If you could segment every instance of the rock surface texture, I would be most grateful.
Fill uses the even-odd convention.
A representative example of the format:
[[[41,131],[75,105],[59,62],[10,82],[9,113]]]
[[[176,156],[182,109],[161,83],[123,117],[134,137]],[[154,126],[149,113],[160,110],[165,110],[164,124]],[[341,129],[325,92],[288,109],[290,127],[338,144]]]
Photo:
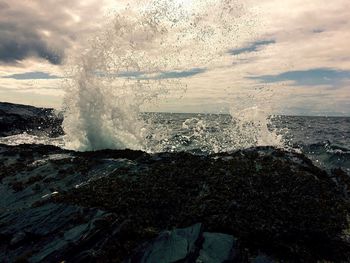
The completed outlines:
[[[63,130],[61,126],[63,118],[59,113],[57,115],[53,109],[38,108],[31,106],[0,102],[0,137],[14,135],[26,132],[30,134],[37,135],[45,135],[51,137],[55,137],[63,134]]]
[[[64,150],[54,146],[32,145],[8,146],[0,144],[0,257],[2,262],[208,262],[315,262],[325,260],[336,262],[349,262],[350,256],[348,216],[349,212],[349,176],[339,169],[330,174],[316,167],[303,155],[269,147],[259,147],[228,153],[205,156],[198,156],[185,153],[161,153],[151,155],[140,151],[122,150],[108,150],[82,153]]]

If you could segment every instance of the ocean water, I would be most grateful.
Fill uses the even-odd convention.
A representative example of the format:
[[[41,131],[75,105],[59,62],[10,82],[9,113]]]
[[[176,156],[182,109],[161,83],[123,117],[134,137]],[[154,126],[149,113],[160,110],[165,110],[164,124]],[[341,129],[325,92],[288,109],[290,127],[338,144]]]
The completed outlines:
[[[350,173],[350,117],[316,117],[286,116],[282,116],[272,121],[273,125],[283,133],[283,137],[285,142],[285,146],[292,150],[298,149],[312,160],[317,165],[326,169],[331,169],[340,167]]]
[[[308,157],[318,166],[326,169],[341,168],[349,173],[350,169],[350,117],[321,117],[299,116],[273,116],[261,127],[255,122],[245,122],[246,127],[242,129],[242,122],[235,121],[231,115],[225,114],[194,114],[172,113],[142,113],[143,123],[151,123],[149,131],[144,139],[143,150],[150,152],[177,152],[184,151],[204,155],[221,152],[228,152],[240,149],[258,146],[274,146],[288,150],[301,152]],[[23,143],[56,145],[63,148],[67,148],[65,136],[54,138],[24,134],[0,138],[0,143],[14,145]],[[258,137],[269,138],[274,140],[262,140]]]
[[[256,129],[257,125],[254,123],[254,134],[243,134],[234,131],[240,127],[232,125],[233,121],[231,115],[209,114],[157,114],[158,124],[171,130],[171,136],[160,142],[151,141],[154,147],[158,144],[166,145],[162,150],[169,151],[189,151],[196,154],[205,154],[223,151],[230,151],[249,147],[270,145],[292,151],[297,151],[301,152],[307,156],[317,165],[325,169],[342,168],[350,173],[350,117],[322,117],[300,116],[273,116],[269,118],[267,123],[268,129]],[[267,132],[276,140],[272,141],[259,141],[258,136],[267,137],[263,132]]]

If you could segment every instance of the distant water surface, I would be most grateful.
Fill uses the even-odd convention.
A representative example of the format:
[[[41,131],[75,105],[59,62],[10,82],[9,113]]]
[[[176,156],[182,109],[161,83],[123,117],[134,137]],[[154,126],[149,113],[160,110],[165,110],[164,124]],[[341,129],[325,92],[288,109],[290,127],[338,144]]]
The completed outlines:
[[[171,152],[180,151],[187,151],[196,154],[207,154],[215,152],[234,150],[240,148],[245,148],[245,145],[238,133],[233,136],[228,136],[228,132],[233,131],[231,115],[221,114],[193,114],[171,113],[146,113],[142,115],[146,122],[152,120],[152,126],[157,127],[157,134],[149,134],[147,140],[147,148],[156,151],[167,151]],[[340,167],[350,173],[350,117],[320,117],[298,116],[272,116],[269,125],[269,130],[273,131],[282,136],[282,140],[285,148],[296,150],[300,151],[312,159],[314,163],[321,167],[328,169]],[[30,135],[24,134],[0,138],[0,143],[15,145],[25,143],[34,143],[55,145],[65,148],[64,137],[52,138]],[[240,143],[233,144],[235,140]],[[228,145],[234,145],[232,149]]]

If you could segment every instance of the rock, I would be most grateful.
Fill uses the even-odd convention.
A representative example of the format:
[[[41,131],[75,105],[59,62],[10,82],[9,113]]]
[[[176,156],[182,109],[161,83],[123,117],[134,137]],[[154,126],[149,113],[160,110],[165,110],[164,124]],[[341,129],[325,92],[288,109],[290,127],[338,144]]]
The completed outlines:
[[[63,130],[61,126],[64,117],[59,115],[61,114],[56,114],[54,109],[38,108],[31,106],[0,102],[0,137],[4,136],[8,136],[18,134],[25,132],[36,135],[39,134],[46,135],[51,137],[55,137],[63,134]]]
[[[190,227],[181,229],[177,229],[170,231],[165,231],[160,234],[157,238],[143,249],[137,253],[137,255],[130,262],[151,263],[156,263],[161,262],[168,263],[172,262],[183,261],[190,258],[194,256],[195,248],[195,244],[198,240],[200,236],[201,232],[201,224],[197,224]]]
[[[221,263],[226,262],[234,258],[237,251],[235,251],[236,241],[233,236],[225,234],[219,233],[209,233],[205,232],[203,235],[204,241],[201,249],[199,252],[199,256],[196,262],[209,263]]]
[[[202,224],[195,224],[195,225],[185,228],[162,232],[156,239],[141,246],[135,254],[129,261],[131,263],[156,263],[160,262],[165,263],[179,262],[196,263],[223,263],[234,259],[237,251],[236,242],[233,236],[225,234],[202,232]]]
[[[251,263],[272,263],[277,262],[273,260],[267,256],[263,254],[262,254],[260,255],[259,255],[251,261],[253,262]]]
[[[15,234],[11,240],[10,243],[11,246],[14,247],[21,243],[21,242],[25,240],[26,236],[27,236],[26,233],[22,232],[19,232]]]
[[[103,227],[94,223],[99,220],[103,220],[110,214],[94,209],[83,209],[79,207],[53,204],[48,203],[39,207],[31,208],[15,213],[5,213],[0,218],[0,222],[7,225],[6,229],[8,234],[14,234],[8,245],[4,243],[0,245],[0,258],[6,262],[10,262],[18,255],[24,254],[29,248],[34,252],[27,256],[30,262],[54,261],[57,259],[63,260],[73,258],[72,249],[76,254],[94,248],[98,251],[101,240],[105,240],[108,235],[110,225],[105,222]],[[84,247],[85,244],[90,242],[93,244]],[[23,230],[18,232],[18,229]]]
[[[335,171],[331,174],[315,166],[303,155],[269,147],[258,147],[235,152],[204,156],[198,156],[187,153],[160,153],[152,155],[140,151],[122,150],[116,151],[110,150],[82,153],[64,150],[54,146],[34,145],[24,145],[14,146],[0,145],[0,258],[5,262],[11,262],[18,258],[32,262],[57,262],[106,261],[121,262],[126,259],[136,262],[154,262],[158,260],[190,262],[244,262],[256,260],[294,262],[315,262],[325,260],[338,262],[350,260],[350,242],[343,236],[348,228],[349,200],[347,193],[348,175],[343,171]],[[266,255],[267,259],[262,258],[259,254]]]

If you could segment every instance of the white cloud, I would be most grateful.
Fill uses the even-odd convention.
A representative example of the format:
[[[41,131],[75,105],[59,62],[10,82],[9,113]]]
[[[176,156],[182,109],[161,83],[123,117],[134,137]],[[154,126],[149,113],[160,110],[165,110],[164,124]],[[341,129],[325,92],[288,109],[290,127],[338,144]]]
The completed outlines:
[[[317,68],[332,68],[338,70],[350,70],[350,2],[346,0],[315,0],[306,2],[301,0],[251,0],[243,1],[236,14],[240,18],[231,30],[232,35],[221,37],[208,35],[205,41],[194,43],[183,39],[174,50],[179,47],[179,63],[175,64],[177,70],[187,70],[198,67],[207,68],[206,72],[182,80],[189,86],[183,100],[169,98],[168,104],[163,104],[163,109],[186,109],[196,111],[219,108],[226,103],[229,103],[245,96],[249,102],[264,105],[273,104],[273,108],[281,112],[292,114],[295,108],[303,108],[308,112],[343,112],[350,115],[350,111],[347,107],[349,98],[349,82],[345,82],[336,89],[321,86],[311,87],[296,86],[291,82],[268,84],[262,84],[248,78],[249,76],[272,75],[295,70],[307,70]],[[10,5],[0,0],[0,32],[6,32],[6,37],[0,37],[0,42],[20,38],[22,43],[27,43],[28,39],[34,43],[30,52],[22,54],[19,59],[11,58],[16,64],[2,63],[0,67],[0,86],[12,91],[11,95],[1,96],[1,100],[11,100],[11,96],[22,96],[18,91],[30,91],[41,96],[46,96],[57,105],[61,94],[52,88],[61,88],[61,83],[56,80],[38,81],[29,88],[22,82],[1,78],[3,76],[34,71],[38,71],[63,76],[66,66],[49,64],[45,59],[55,63],[54,58],[46,57],[50,51],[68,59],[80,54],[86,40],[102,28],[108,17],[112,17],[115,10],[121,10],[127,1],[116,2],[111,0],[69,1],[65,0],[29,1],[13,0]],[[230,48],[239,48],[255,41],[273,39],[276,43],[260,47],[259,51],[232,56],[224,51]],[[206,22],[219,31],[230,23],[220,25],[213,22],[213,18],[209,15],[201,21],[203,28]],[[144,7],[146,1],[132,1],[129,5]],[[159,49],[159,58],[164,57],[166,50]],[[207,13],[216,14],[218,10],[206,10]],[[174,42],[180,31],[173,34]],[[261,93],[260,87],[264,87],[265,93]],[[180,24],[175,30],[182,29]],[[205,60],[210,55],[210,62]],[[45,51],[40,53],[41,48]],[[192,32],[199,35],[197,31]]]

